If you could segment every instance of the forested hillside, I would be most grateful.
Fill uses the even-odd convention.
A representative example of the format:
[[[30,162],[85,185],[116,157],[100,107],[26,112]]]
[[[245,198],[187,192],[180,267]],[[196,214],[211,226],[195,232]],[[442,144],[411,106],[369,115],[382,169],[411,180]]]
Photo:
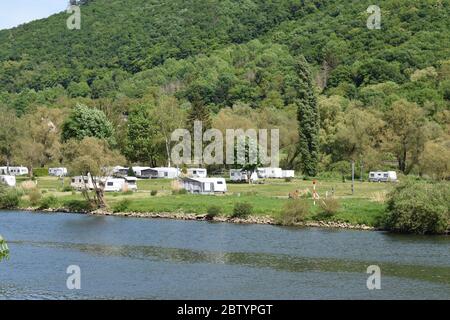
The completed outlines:
[[[89,113],[89,108],[75,107],[80,104],[100,110],[82,116],[105,124],[109,131],[108,144],[127,157],[129,162],[163,164],[167,162],[165,122],[172,122],[170,127],[187,124],[196,114],[212,126],[220,129],[239,127],[280,128],[283,166],[298,169],[307,175],[347,172],[349,160],[355,160],[367,170],[396,167],[405,173],[426,174],[432,178],[450,177],[450,31],[448,25],[450,1],[430,0],[426,1],[386,0],[377,2],[381,9],[381,30],[369,30],[366,25],[369,14],[366,10],[372,1],[322,0],[227,0],[172,0],[92,0],[81,6],[82,22],[81,30],[68,30],[66,26],[67,12],[12,29],[0,31],[0,99],[4,113],[12,113],[0,121],[21,125],[40,122],[43,112],[56,128],[51,133],[61,146],[54,143],[50,149],[42,139],[23,137],[41,156],[25,155],[5,147],[0,148],[4,160],[25,162],[35,167],[64,161],[64,144],[72,138],[80,140],[88,135],[103,139],[105,134],[79,128],[82,135],[76,133],[78,121],[73,114]],[[0,140],[8,141],[8,133],[0,133]],[[72,133],[62,132],[70,127]]]

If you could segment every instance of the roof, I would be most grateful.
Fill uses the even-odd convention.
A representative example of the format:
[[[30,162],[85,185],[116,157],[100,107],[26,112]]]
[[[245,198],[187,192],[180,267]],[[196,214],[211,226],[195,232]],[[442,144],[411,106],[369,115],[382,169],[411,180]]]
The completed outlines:
[[[225,178],[224,178],[218,177],[220,178],[183,178],[183,180],[188,180],[203,183],[213,183],[219,181],[225,181]]]

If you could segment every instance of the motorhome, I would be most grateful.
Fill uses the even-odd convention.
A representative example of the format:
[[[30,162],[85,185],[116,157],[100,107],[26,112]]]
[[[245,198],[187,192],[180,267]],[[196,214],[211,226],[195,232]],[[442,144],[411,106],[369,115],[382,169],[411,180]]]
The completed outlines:
[[[15,187],[16,185],[16,180],[15,176],[7,175],[0,175],[0,184],[7,185],[5,186],[11,187]]]
[[[17,167],[9,167],[9,174],[15,176],[20,176],[29,174],[29,172],[28,168],[21,166]]]
[[[375,172],[370,172],[369,175],[369,182],[396,182],[397,180],[397,175],[395,171],[387,171],[385,172],[381,171],[377,171]]]
[[[188,170],[187,168],[187,173],[188,177],[195,178],[206,178],[207,176],[207,169],[201,168],[189,168]]]
[[[227,192],[227,187],[226,182],[224,178],[183,178],[182,182],[183,184],[183,188],[190,193],[197,194],[214,194],[221,193],[223,194]]]
[[[67,175],[68,173],[68,172],[67,168],[63,167],[58,167],[60,168],[49,168],[48,170],[48,174],[51,176],[63,177]]]
[[[122,178],[107,178],[105,184],[104,191],[107,192],[112,192],[133,191],[137,191],[137,178],[133,177],[126,177]]]

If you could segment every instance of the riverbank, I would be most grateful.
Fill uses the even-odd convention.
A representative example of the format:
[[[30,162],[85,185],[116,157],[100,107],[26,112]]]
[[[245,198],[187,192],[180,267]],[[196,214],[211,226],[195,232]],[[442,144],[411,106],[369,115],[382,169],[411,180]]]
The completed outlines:
[[[251,215],[245,218],[237,218],[222,216],[210,217],[206,214],[183,213],[177,212],[114,212],[106,210],[101,210],[77,212],[73,212],[67,208],[49,209],[40,210],[36,208],[24,208],[19,211],[30,212],[59,213],[69,213],[82,214],[96,216],[105,216],[124,217],[148,219],[165,219],[185,221],[207,221],[213,223],[251,224],[280,225],[275,218],[268,216],[259,216]],[[322,228],[345,229],[354,230],[377,231],[381,231],[381,229],[362,224],[353,224],[341,221],[306,221],[292,224],[293,227],[313,227]]]

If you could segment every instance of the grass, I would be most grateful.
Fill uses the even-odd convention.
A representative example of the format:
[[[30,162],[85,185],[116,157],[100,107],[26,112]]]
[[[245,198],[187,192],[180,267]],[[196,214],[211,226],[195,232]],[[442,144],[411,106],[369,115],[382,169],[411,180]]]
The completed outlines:
[[[312,181],[308,181],[297,179],[287,182],[283,180],[267,180],[262,184],[253,185],[228,183],[228,195],[214,196],[192,195],[172,195],[171,180],[156,179],[152,180],[138,180],[139,191],[135,193],[107,193],[105,197],[109,207],[114,208],[125,203],[128,212],[175,212],[201,214],[206,214],[211,206],[221,207],[221,215],[232,216],[234,207],[237,202],[249,203],[253,206],[252,215],[263,215],[278,218],[288,199],[288,193],[297,190],[312,190],[313,186]],[[337,181],[317,181],[316,189],[322,198],[327,192],[330,196],[332,191],[341,204],[339,211],[333,216],[327,219],[346,222],[353,224],[365,224],[375,227],[386,206],[375,195],[388,192],[392,189],[392,184],[360,182],[355,182],[355,195],[351,194],[351,183],[345,183]],[[55,177],[40,177],[36,179],[38,188],[46,191],[45,196],[54,195],[63,206],[67,203],[83,199],[80,192],[62,192],[61,180]],[[310,220],[323,218],[319,215],[319,206],[312,206]],[[21,206],[26,207],[30,205],[25,195],[21,200]],[[18,178],[18,185],[27,180],[26,176]],[[64,182],[66,186],[70,184],[70,178],[66,178]],[[157,190],[157,195],[151,197],[151,190]]]

